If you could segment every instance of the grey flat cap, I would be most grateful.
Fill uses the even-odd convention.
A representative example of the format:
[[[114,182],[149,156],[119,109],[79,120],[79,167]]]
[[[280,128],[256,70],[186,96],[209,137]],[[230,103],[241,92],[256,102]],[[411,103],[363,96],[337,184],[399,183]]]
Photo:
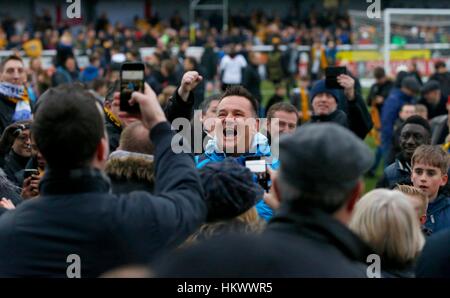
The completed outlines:
[[[401,86],[402,88],[406,88],[416,93],[420,91],[421,87],[421,86],[418,80],[414,77],[410,76],[406,76],[402,81]]]
[[[373,164],[373,154],[367,145],[349,130],[339,125],[331,123],[316,123],[303,125],[292,135],[282,137],[280,141],[280,152],[281,174],[286,181],[294,186],[300,186],[302,190],[313,191],[319,190],[323,187],[330,187],[347,190],[355,186],[358,180]]]

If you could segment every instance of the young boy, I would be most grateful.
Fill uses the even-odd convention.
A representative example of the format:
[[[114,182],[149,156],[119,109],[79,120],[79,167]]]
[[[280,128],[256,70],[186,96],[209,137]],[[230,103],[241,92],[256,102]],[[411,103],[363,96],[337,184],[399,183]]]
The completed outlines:
[[[449,160],[448,155],[440,146],[422,145],[415,150],[412,159],[412,172],[411,177],[414,187],[421,189],[427,196],[429,203],[427,213],[427,219],[425,223],[425,227],[432,230],[433,233],[441,230],[450,228],[450,198],[443,194],[439,194],[440,188],[446,185],[448,180],[448,174]]]
[[[407,196],[411,203],[417,213],[418,218],[421,226],[422,232],[427,236],[431,235],[431,230],[425,227],[425,225],[427,218],[428,199],[426,194],[418,188],[410,185],[397,185],[396,189],[403,193]]]

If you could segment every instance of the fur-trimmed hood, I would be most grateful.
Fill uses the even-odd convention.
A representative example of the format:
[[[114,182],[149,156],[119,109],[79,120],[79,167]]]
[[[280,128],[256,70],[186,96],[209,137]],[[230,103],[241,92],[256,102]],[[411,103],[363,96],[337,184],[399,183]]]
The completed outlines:
[[[116,193],[120,193],[129,192],[135,190],[148,190],[153,189],[154,181],[154,161],[152,155],[143,154],[118,150],[111,154],[107,163],[105,171],[111,179],[113,192]]]

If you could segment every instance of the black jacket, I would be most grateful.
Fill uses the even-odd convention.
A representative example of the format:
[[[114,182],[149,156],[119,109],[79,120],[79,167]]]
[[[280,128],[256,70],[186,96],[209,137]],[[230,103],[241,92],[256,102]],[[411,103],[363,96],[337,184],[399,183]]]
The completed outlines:
[[[446,107],[447,103],[447,99],[443,96],[441,96],[441,98],[437,105],[433,105],[427,102],[427,101],[423,96],[418,102],[418,104],[422,104],[425,105],[428,111],[428,119],[432,119],[438,116],[445,115],[449,114]]]
[[[16,185],[20,187],[22,187],[23,181],[23,173],[26,166],[30,159],[31,158],[19,156],[18,154],[17,154],[11,149],[7,156],[5,158],[4,170],[7,175],[8,179]]]
[[[195,100],[195,96],[193,92],[190,92],[188,98],[186,102],[182,100],[178,93],[178,87],[174,94],[170,98],[167,104],[164,108],[164,111],[169,122],[172,123],[174,119],[179,118],[185,118],[189,120],[193,117],[193,107]]]
[[[289,243],[293,249],[290,256],[292,260],[293,266],[296,266],[297,276],[332,277],[367,277],[366,274],[367,263],[365,263],[368,255],[372,253],[371,249],[351,231],[349,229],[326,213],[318,210],[304,210],[302,214],[292,211],[285,207],[270,221],[265,234],[274,247]],[[314,259],[314,268],[301,265],[310,263]]]
[[[9,102],[3,98],[0,98],[0,137],[6,127],[12,123],[12,118],[15,111],[16,104]]]
[[[244,70],[242,85],[256,98],[259,103],[261,103],[262,98],[260,88],[261,83],[261,79],[259,74],[258,71],[258,67],[257,65],[249,64]]]
[[[97,171],[78,170],[70,173],[53,173],[49,170],[40,185],[41,197],[22,203],[15,211],[6,213],[0,217],[0,276],[51,276],[66,277],[66,272],[69,265],[66,261],[69,255],[76,254],[81,258],[81,277],[93,277],[118,266],[135,263],[145,263],[166,249],[176,246],[198,228],[207,216],[200,180],[191,156],[173,153],[171,149],[171,141],[173,134],[168,123],[161,123],[152,129],[151,134],[152,141],[155,145],[156,180],[155,195],[140,191],[120,196],[110,194],[110,186],[104,175]]]
[[[325,116],[312,116],[311,122],[334,122],[348,128],[356,134],[356,135],[362,139],[364,139],[371,129],[372,129],[373,125],[371,117],[363,100],[361,96],[358,92],[355,92],[355,98],[352,102],[347,100],[346,107],[344,110],[338,109],[334,112],[329,115]]]
[[[355,235],[347,228],[328,215],[313,211],[309,213],[297,214],[281,212],[269,222],[266,232],[260,236],[250,235],[231,235],[206,241],[171,256],[159,264],[153,265],[158,277],[191,277],[239,278],[322,277],[367,277],[366,272],[369,264],[365,263],[368,255],[373,252]]]
[[[436,73],[432,75],[429,79],[429,81],[432,80],[438,81],[440,84],[443,97],[446,98],[450,95],[450,72],[447,72],[443,73]]]
[[[450,231],[448,228],[447,230],[437,233],[427,239],[427,241],[420,257],[417,263],[416,270],[416,277],[433,278],[450,278]]]
[[[388,80],[383,84],[374,83],[371,87],[367,98],[367,102],[368,106],[372,106],[374,104],[374,100],[376,96],[382,96],[384,100],[388,97],[389,93],[394,86],[394,83],[390,80]],[[375,104],[381,114],[381,109],[383,105],[383,103],[379,104]]]

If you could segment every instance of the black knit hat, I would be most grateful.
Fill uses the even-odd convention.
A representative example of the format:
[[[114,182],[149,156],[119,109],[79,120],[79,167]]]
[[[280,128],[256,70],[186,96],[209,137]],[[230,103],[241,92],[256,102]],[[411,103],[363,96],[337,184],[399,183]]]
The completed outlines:
[[[202,183],[205,193],[206,201],[208,208],[207,222],[234,218],[245,212],[255,205],[257,201],[263,198],[263,190],[253,179],[253,175],[250,170],[240,164],[233,158],[227,158],[219,163],[212,162],[200,169],[200,174]]]

